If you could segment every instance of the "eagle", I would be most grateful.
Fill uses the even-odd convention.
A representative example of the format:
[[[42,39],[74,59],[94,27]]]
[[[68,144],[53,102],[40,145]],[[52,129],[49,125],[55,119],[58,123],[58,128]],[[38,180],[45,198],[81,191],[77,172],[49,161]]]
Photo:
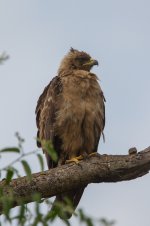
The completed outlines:
[[[98,65],[98,61],[92,58],[90,55],[83,51],[79,51],[72,48],[70,50],[61,62],[57,74],[46,87],[38,100],[36,110],[36,122],[38,130],[37,133],[37,146],[42,148],[46,156],[47,164],[49,169],[72,162],[78,163],[80,160],[85,158],[93,153],[97,152],[100,137],[103,133],[105,122],[105,99],[101,88],[98,81],[98,77],[94,73],[90,72],[94,65]],[[66,202],[66,197],[70,199],[73,207],[73,211],[75,210],[82,196],[85,187],[80,188],[63,194],[57,195],[52,208],[53,208],[58,201],[62,203]],[[54,150],[57,152],[58,158],[55,162],[51,157],[43,144],[43,140],[52,143]],[[73,213],[67,213],[66,218],[70,218]]]

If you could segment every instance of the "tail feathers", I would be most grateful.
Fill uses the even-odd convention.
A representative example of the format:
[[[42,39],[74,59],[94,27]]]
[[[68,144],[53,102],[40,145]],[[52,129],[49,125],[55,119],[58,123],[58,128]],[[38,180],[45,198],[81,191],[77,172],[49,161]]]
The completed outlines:
[[[52,212],[54,211],[59,217],[63,219],[67,219],[71,218],[71,217],[75,210],[78,205],[84,191],[85,187],[83,187],[77,190],[74,190],[67,193],[62,194],[57,196],[56,197],[54,201],[52,206],[51,211]]]

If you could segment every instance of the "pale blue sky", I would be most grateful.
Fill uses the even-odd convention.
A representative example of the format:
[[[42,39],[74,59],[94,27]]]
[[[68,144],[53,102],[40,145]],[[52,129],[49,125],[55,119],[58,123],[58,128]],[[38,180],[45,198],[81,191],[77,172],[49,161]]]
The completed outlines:
[[[80,50],[86,51],[99,61],[100,66],[92,70],[99,76],[106,99],[106,126],[105,130],[106,142],[99,145],[99,152],[103,153],[120,154],[126,154],[130,147],[135,146],[140,150],[150,145],[149,133],[150,129],[150,108],[149,104],[150,88],[150,1],[146,0],[115,0],[71,1],[73,0],[53,1],[47,0],[43,1],[37,0],[0,0],[0,52],[7,51],[10,56],[10,60],[0,67],[0,101],[1,105],[0,118],[1,129],[0,134],[1,139],[0,148],[10,145],[16,145],[16,140],[13,133],[18,130],[26,140],[25,147],[27,151],[35,149],[36,147],[34,138],[36,134],[35,116],[34,113],[37,100],[42,91],[51,78],[57,74],[57,69],[62,58],[68,51],[71,46]],[[149,211],[150,196],[149,198],[150,176],[148,175],[144,177],[133,181],[113,184],[103,184],[89,185],[80,203],[79,207],[83,207],[86,212],[95,217],[106,217],[117,220],[117,226],[150,226]],[[38,164],[33,156],[29,161],[32,163],[33,172],[39,171]],[[73,219],[73,226],[77,225]]]

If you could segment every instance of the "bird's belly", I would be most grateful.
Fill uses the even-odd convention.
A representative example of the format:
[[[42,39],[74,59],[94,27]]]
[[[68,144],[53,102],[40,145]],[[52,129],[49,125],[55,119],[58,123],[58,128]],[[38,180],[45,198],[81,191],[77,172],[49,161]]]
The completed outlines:
[[[94,132],[94,128],[95,118],[97,114],[96,109],[96,100],[89,102],[89,101],[82,98],[74,99],[74,100],[70,98],[63,102],[63,105],[57,115],[56,134],[61,138],[62,142],[62,149],[66,152],[71,154],[71,156],[75,156],[79,155],[83,152],[91,153],[93,151],[95,144]]]

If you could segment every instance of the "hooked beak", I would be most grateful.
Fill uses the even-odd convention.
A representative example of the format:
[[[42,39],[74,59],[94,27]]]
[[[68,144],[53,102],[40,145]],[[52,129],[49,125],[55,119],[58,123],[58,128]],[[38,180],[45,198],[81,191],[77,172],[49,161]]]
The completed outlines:
[[[97,60],[93,59],[89,60],[91,61],[91,63],[93,66],[96,65],[98,66],[99,64]]]
[[[98,66],[99,65],[97,60],[91,58],[89,61],[89,62],[86,63],[82,66],[88,66],[86,65],[92,66],[97,65]]]

